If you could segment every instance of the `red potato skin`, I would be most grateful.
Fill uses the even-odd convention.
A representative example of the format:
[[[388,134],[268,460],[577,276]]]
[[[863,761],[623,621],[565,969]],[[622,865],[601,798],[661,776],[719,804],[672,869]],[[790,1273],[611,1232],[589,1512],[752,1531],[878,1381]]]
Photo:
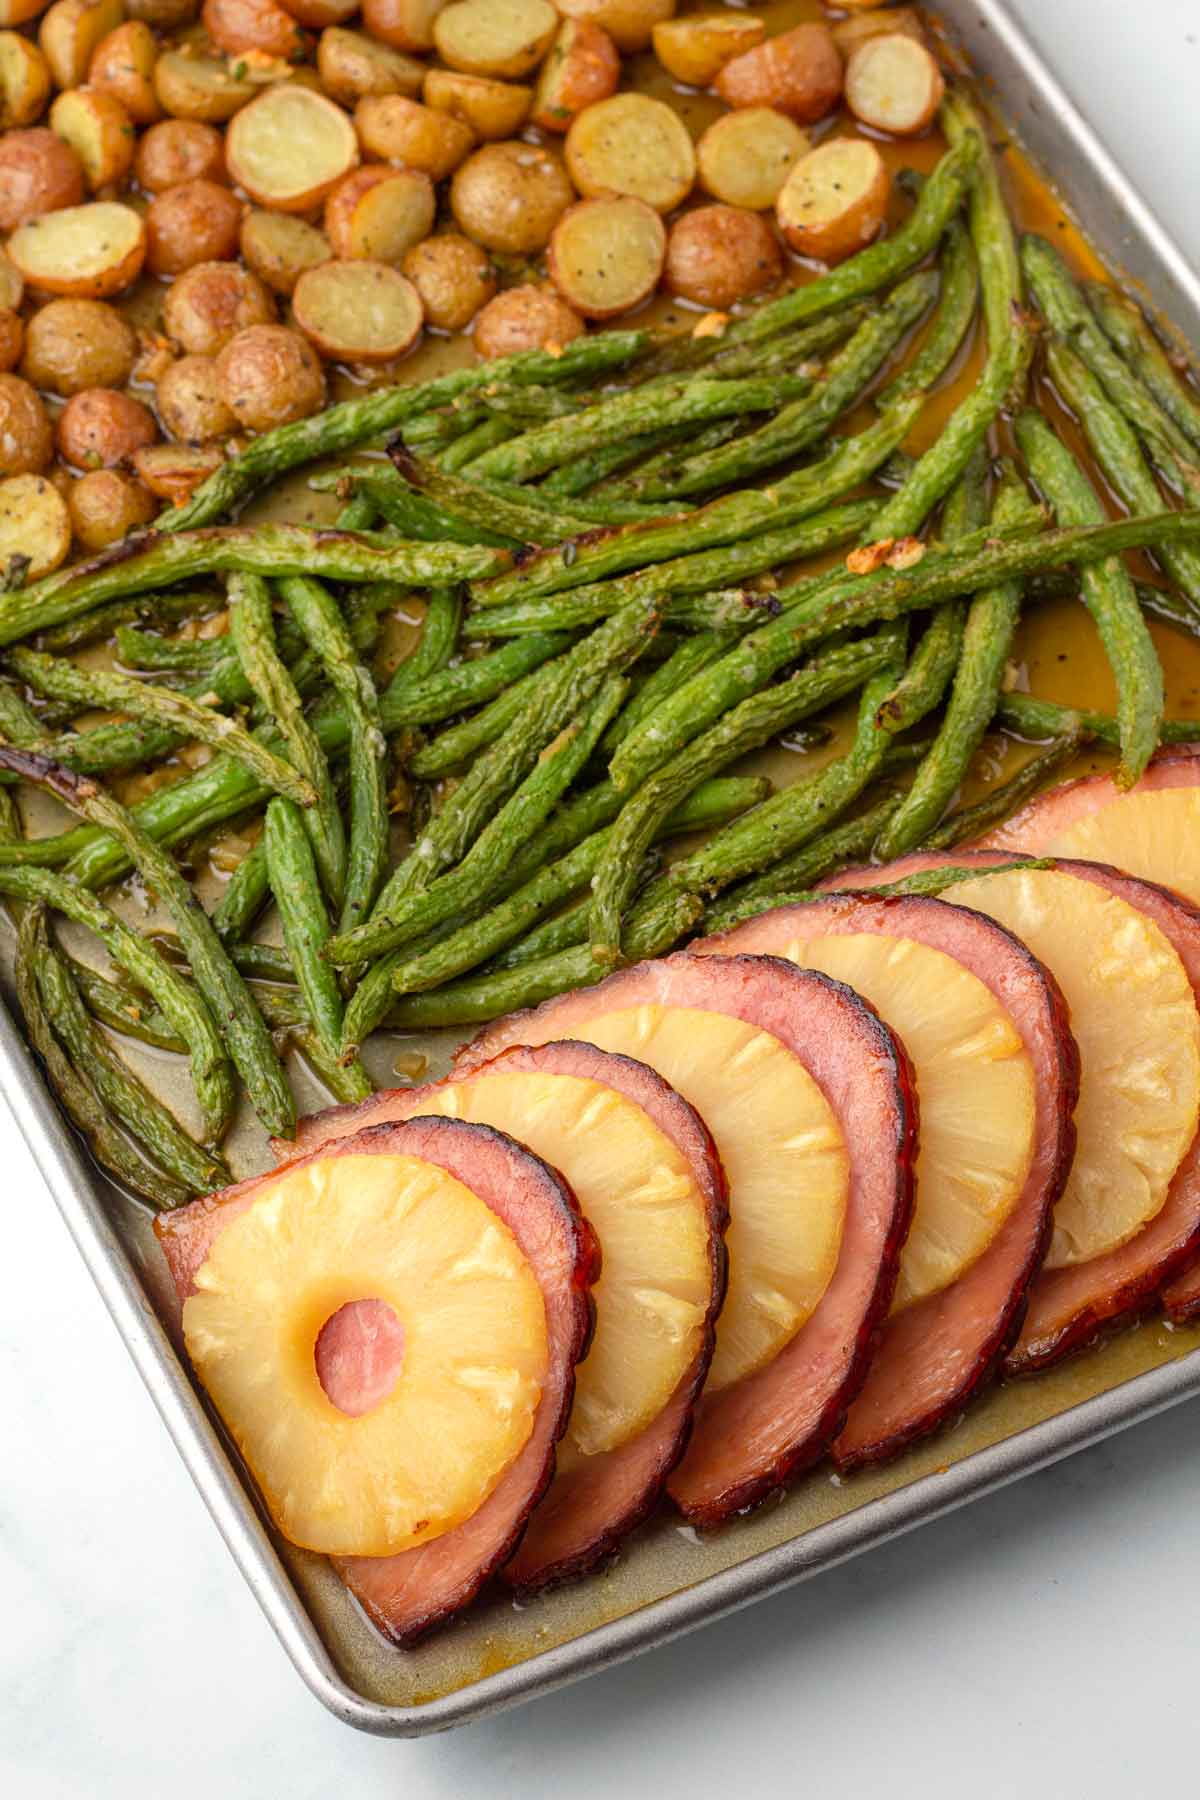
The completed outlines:
[[[698,955],[685,952],[616,973],[588,991],[567,995],[488,1027],[459,1053],[456,1068],[470,1071],[513,1042],[543,1042],[563,1034],[586,1035],[587,1021],[604,1012],[646,1003],[722,1012],[745,1020],[776,1036],[802,1059],[835,1113],[852,1157],[850,1192],[841,1252],[832,1280],[812,1318],[770,1364],[720,1393],[701,1397],[689,1450],[667,1482],[667,1491],[690,1523],[708,1528],[760,1502],[825,1455],[866,1375],[877,1332],[890,1306],[901,1248],[911,1219],[917,1124],[915,1085],[905,1052],[872,1010],[846,986],[772,957]]]
[[[501,1577],[520,1593],[531,1594],[585,1573],[607,1556],[652,1512],[689,1439],[695,1403],[706,1377],[715,1341],[715,1323],[724,1296],[727,1272],[723,1236],[728,1220],[728,1194],[724,1171],[709,1131],[694,1109],[647,1065],[582,1042],[554,1041],[532,1048],[516,1045],[466,1076],[450,1077],[450,1085],[496,1073],[548,1072],[594,1080],[618,1091],[639,1106],[687,1160],[704,1200],[710,1250],[711,1284],[708,1312],[698,1353],[662,1413],[634,1439],[612,1451],[584,1459],[571,1470],[556,1474],[547,1494],[534,1513],[514,1557]],[[430,1088],[396,1090],[300,1120],[296,1141],[273,1140],[276,1154],[286,1159],[298,1146],[305,1151],[367,1125],[419,1116]]]
[[[1021,1327],[1028,1292],[1048,1245],[1053,1207],[1064,1188],[1076,1144],[1073,1116],[1078,1097],[1079,1059],[1063,995],[1053,977],[1008,930],[974,912],[928,896],[873,898],[857,894],[770,912],[710,941],[713,952],[775,954],[796,938],[868,933],[919,941],[950,955],[984,983],[1008,1013],[1036,1070],[1036,1144],[1023,1192],[991,1245],[958,1281],[886,1320],[863,1386],[831,1451],[837,1467],[844,1472],[888,1459],[955,1417],[995,1372]]]
[[[429,1543],[388,1558],[334,1558],[334,1566],[381,1633],[403,1648],[463,1609],[514,1550],[531,1512],[552,1479],[556,1444],[565,1428],[574,1392],[574,1371],[590,1340],[593,1319],[590,1289],[600,1270],[597,1244],[562,1178],[502,1133],[457,1121],[422,1117],[408,1123],[379,1125],[318,1148],[301,1161],[346,1154],[406,1154],[437,1164],[466,1185],[508,1225],[535,1271],[545,1301],[550,1358],[546,1381],[530,1438],[497,1487],[470,1520]],[[156,1232],[182,1305],[213,1242],[227,1223],[253,1201],[269,1174],[202,1199],[156,1221]],[[360,1335],[351,1306],[320,1334],[319,1353],[341,1372]]]

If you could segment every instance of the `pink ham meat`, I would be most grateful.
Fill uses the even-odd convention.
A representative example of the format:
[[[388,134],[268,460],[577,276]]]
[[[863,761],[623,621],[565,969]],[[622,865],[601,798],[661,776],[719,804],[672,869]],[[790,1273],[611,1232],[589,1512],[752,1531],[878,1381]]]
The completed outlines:
[[[980,847],[1021,851],[1038,856],[1075,822],[1103,809],[1128,791],[1120,788],[1111,774],[1098,774],[1061,784],[1043,793],[981,840]],[[1137,784],[1137,791],[1194,786],[1200,783],[1200,746],[1159,750]]]
[[[383,1153],[414,1156],[444,1168],[486,1203],[508,1226],[532,1266],[544,1298],[550,1354],[546,1381],[530,1438],[494,1491],[470,1520],[429,1543],[388,1558],[335,1558],[335,1567],[379,1629],[403,1647],[468,1605],[488,1577],[509,1558],[531,1513],[553,1476],[555,1446],[565,1428],[574,1391],[575,1366],[585,1352],[592,1325],[590,1286],[600,1270],[596,1244],[567,1187],[555,1172],[500,1132],[456,1121],[425,1117],[406,1124],[381,1124],[312,1151],[303,1161],[343,1154]],[[218,1233],[254,1200],[270,1174],[241,1184],[158,1219],[155,1227],[182,1306]],[[348,1398],[353,1358],[372,1330],[350,1305],[321,1333],[318,1372]],[[374,1380],[373,1356],[360,1363],[360,1382],[367,1387]]]
[[[911,1072],[902,1048],[870,1008],[844,985],[774,958],[741,956],[720,958],[681,953],[620,972],[582,993],[567,995],[488,1027],[459,1054],[462,1069],[476,1068],[510,1044],[587,1034],[588,1021],[605,1012],[649,1004],[719,1012],[739,1018],[779,1038],[802,1059],[836,1116],[851,1159],[848,1204],[840,1255],[832,1280],[810,1320],[769,1364],[719,1393],[700,1398],[691,1444],[667,1485],[672,1498],[692,1524],[711,1526],[758,1502],[825,1454],[864,1378],[876,1331],[890,1304],[900,1251],[911,1218],[917,1115]]]
[[[1182,1324],[1195,1322],[1200,1316],[1200,1265],[1192,1264],[1178,1277],[1167,1285],[1162,1294],[1163,1313],[1174,1323]]]
[[[570,1470],[558,1473],[502,1577],[523,1593],[584,1573],[609,1553],[651,1512],[686,1445],[696,1400],[711,1361],[717,1316],[724,1293],[726,1266],[722,1237],[728,1217],[725,1175],[710,1134],[694,1109],[651,1068],[625,1056],[609,1054],[583,1042],[557,1041],[531,1048],[516,1046],[454,1081],[485,1079],[493,1072],[541,1071],[585,1078],[613,1088],[638,1105],[686,1158],[706,1207],[712,1278],[706,1325],[697,1355],[663,1411],[635,1438],[611,1451],[587,1457]],[[431,1090],[417,1088],[379,1094],[359,1105],[341,1107],[301,1121],[297,1142],[310,1147],[371,1123],[418,1115]]]
[[[950,956],[981,980],[1008,1013],[1033,1064],[1036,1086],[1036,1143],[1028,1177],[1013,1210],[988,1248],[959,1280],[887,1320],[864,1384],[832,1449],[834,1460],[843,1471],[886,1459],[956,1415],[996,1368],[1020,1326],[1027,1291],[1046,1249],[1052,1210],[1069,1173],[1075,1138],[1072,1117],[1078,1094],[1078,1054],[1058,984],[1010,931],[976,913],[930,897],[848,898],[778,909],[696,947],[715,954],[778,953],[795,939],[867,933],[922,942]]]

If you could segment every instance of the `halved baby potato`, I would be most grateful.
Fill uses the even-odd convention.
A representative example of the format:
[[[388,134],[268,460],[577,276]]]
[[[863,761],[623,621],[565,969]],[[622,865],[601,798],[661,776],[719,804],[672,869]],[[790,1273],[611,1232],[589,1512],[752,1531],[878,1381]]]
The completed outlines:
[[[274,291],[283,295],[290,295],[303,272],[330,260],[333,253],[328,241],[320,231],[305,221],[290,214],[254,209],[242,221],[239,238],[242,257],[254,273]]]
[[[87,72],[87,82],[90,88],[111,94],[121,102],[136,125],[151,125],[162,117],[162,109],[155,91],[153,77],[159,53],[158,45],[148,23],[139,19],[129,19],[101,40],[92,55]]]
[[[720,97],[733,108],[767,106],[781,110],[802,124],[814,123],[833,110],[842,94],[843,62],[827,24],[809,20],[728,61],[719,73],[714,84]]]
[[[765,33],[764,21],[750,13],[728,12],[701,14],[660,22],[653,27],[652,38],[655,55],[664,69],[677,81],[698,88],[710,86],[727,62],[762,43]]]
[[[73,482],[65,498],[75,539],[81,548],[88,551],[102,550],[152,521],[158,512],[157,500],[140,480],[117,469],[96,469]]]
[[[31,125],[41,114],[50,93],[51,79],[48,63],[36,45],[16,31],[0,30],[0,130]]]
[[[226,159],[231,175],[253,200],[280,211],[302,213],[316,207],[359,162],[358,141],[349,117],[330,100],[308,89],[282,85],[266,89],[234,118],[226,137]]]
[[[192,354],[172,361],[157,381],[155,389],[155,406],[164,428],[172,439],[194,445],[213,444],[233,434],[239,423],[221,396],[216,358]]]
[[[202,262],[232,260],[237,254],[243,205],[226,185],[204,179],[181,183],[154,197],[145,214],[147,238],[147,269],[156,276],[174,276]]]
[[[24,294],[24,282],[18,271],[4,252],[0,250],[0,307],[15,311],[20,307]]]
[[[462,331],[497,292],[496,273],[486,252],[461,234],[448,232],[429,237],[409,250],[401,263],[402,272],[412,281],[420,296],[426,321],[432,327],[446,331]]]
[[[654,25],[671,18],[676,10],[677,0],[556,0],[557,9],[565,18],[591,22],[607,32],[622,52],[629,53],[644,50],[649,46]]]
[[[197,179],[227,181],[223,138],[215,126],[195,120],[170,118],[156,122],[139,139],[135,153],[134,172],[139,185],[152,194],[158,194],[178,184]]]
[[[43,16],[39,30],[39,43],[56,86],[64,90],[78,86],[84,82],[94,52],[102,39],[122,24],[124,17],[123,0],[57,0]]]
[[[924,42],[924,31],[920,17],[915,8],[907,6],[890,6],[885,8],[873,5],[833,24],[831,28],[834,41],[847,61],[860,45],[877,36],[902,34]]]
[[[275,322],[275,307],[270,292],[251,270],[232,260],[203,263],[191,266],[170,285],[163,303],[163,329],[186,353],[216,355],[238,333],[251,326]]]
[[[373,38],[402,51],[427,52],[434,47],[432,24],[446,0],[363,0],[362,9],[363,23]]]
[[[132,165],[135,143],[134,124],[122,103],[108,92],[84,87],[59,94],[50,109],[49,122],[52,130],[74,150],[83,166],[86,183],[91,191],[123,182]]]
[[[537,67],[554,38],[559,22],[558,13],[548,0],[452,0],[433,18],[432,31],[436,50],[451,68],[467,73],[496,78],[519,78]]]
[[[219,49],[230,56],[252,51],[288,62],[301,60],[310,44],[294,18],[273,0],[204,0],[202,22],[209,39]]]
[[[427,105],[439,111],[448,113],[466,123],[479,138],[490,141],[510,138],[520,130],[529,114],[533,99],[533,90],[526,86],[440,69],[429,69],[424,76],[422,97]]]
[[[185,55],[182,50],[167,50],[157,59],[153,75],[155,93],[164,111],[173,118],[219,124],[228,121],[260,91],[249,81],[241,78],[223,61],[210,57]]]
[[[801,254],[829,264],[839,262],[872,240],[884,222],[890,189],[889,172],[877,148],[865,139],[829,139],[796,162],[775,203],[779,228],[791,248]]]
[[[17,375],[0,373],[0,475],[12,476],[42,472],[51,461],[53,456],[53,431],[44,405],[31,381]]]
[[[302,274],[293,294],[293,309],[296,323],[323,356],[342,362],[375,364],[389,362],[404,355],[420,335],[424,316],[416,287],[396,269],[380,262],[335,260]]]
[[[620,55],[610,35],[597,25],[585,20],[564,19],[541,69],[534,93],[532,122],[544,130],[565,134],[575,117],[587,107],[614,94],[619,84],[621,69]]]
[[[397,94],[412,98],[420,93],[425,74],[423,65],[406,55],[361,33],[334,26],[322,32],[317,49],[317,69],[323,89],[330,98],[347,106],[353,106],[364,97]]]
[[[672,211],[689,195],[696,177],[696,159],[691,137],[679,116],[667,104],[640,93],[621,93],[586,109],[573,123],[567,135],[565,150],[568,169],[579,191],[588,198],[612,193],[633,195],[663,214]]]
[[[325,401],[325,376],[313,348],[299,332],[277,324],[259,324],[236,334],[221,352],[216,365],[219,395],[241,425],[255,431],[267,431],[319,412]]]
[[[728,204],[761,210],[774,206],[784,184],[796,163],[809,150],[810,138],[788,115],[767,107],[752,107],[728,113],[714,122],[702,136],[696,149],[700,185],[713,197]]]
[[[10,372],[20,362],[24,343],[24,324],[18,312],[0,304],[0,372]]]
[[[341,181],[326,202],[323,219],[325,234],[336,258],[368,260],[398,265],[412,247],[430,234],[436,209],[433,185],[428,176],[417,171],[380,164],[358,169]]]
[[[383,161],[399,163],[405,169],[420,171],[435,182],[451,174],[474,148],[477,139],[472,129],[460,119],[399,94],[364,97],[355,108],[354,123],[364,152]]]
[[[83,167],[73,149],[44,125],[10,131],[0,137],[0,230],[8,231],[62,208],[77,206],[84,199],[85,187]]]
[[[45,9],[43,0],[0,0],[0,26],[13,27],[26,23],[35,18]]]
[[[456,222],[464,233],[489,250],[522,256],[545,248],[553,231],[575,196],[558,154],[540,146],[516,140],[509,142],[484,144],[457,169],[450,186],[450,203]]]
[[[215,473],[224,460],[224,453],[219,445],[196,446],[162,443],[139,450],[133,457],[134,468],[140,480],[152,494],[174,505],[183,505],[201,483]]]
[[[52,294],[104,298],[124,291],[136,280],[145,259],[146,235],[143,219],[131,208],[119,203],[98,201],[57,211],[26,222],[14,232],[7,246],[9,257],[29,285]]]
[[[665,274],[667,288],[679,297],[710,311],[722,312],[776,284],[783,274],[783,255],[769,222],[758,211],[715,203],[687,211],[673,224],[667,246]]]
[[[69,553],[71,538],[71,521],[66,503],[53,482],[39,474],[19,474],[0,481],[0,571],[10,585],[14,576],[29,580],[37,579],[59,567]]]
[[[946,86],[935,59],[923,43],[907,35],[898,33],[870,38],[852,54],[845,74],[845,101],[856,118],[871,128],[896,135],[913,135],[924,131],[933,121]]]
[[[553,282],[571,306],[586,318],[607,319],[639,305],[654,291],[663,271],[667,237],[660,216],[643,201],[631,196],[587,199],[568,209],[555,228],[549,244],[548,267]]]
[[[585,334],[584,320],[556,294],[531,284],[501,291],[479,311],[474,328],[474,340],[477,353],[488,360],[527,350],[542,349],[557,352],[562,346]]]

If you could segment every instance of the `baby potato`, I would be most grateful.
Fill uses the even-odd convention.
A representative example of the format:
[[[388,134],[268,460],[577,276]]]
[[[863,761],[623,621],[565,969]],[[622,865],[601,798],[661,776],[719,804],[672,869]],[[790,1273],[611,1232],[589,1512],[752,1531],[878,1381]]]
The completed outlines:
[[[79,545],[85,550],[99,551],[119,541],[129,533],[151,523],[158,510],[155,498],[140,480],[114,469],[96,469],[72,484],[66,502],[72,530]]]
[[[87,84],[94,90],[111,95],[121,103],[134,123],[140,126],[151,125],[161,118],[162,110],[154,89],[153,77],[159,49],[149,25],[142,20],[130,19],[106,35],[97,45],[88,67]]]
[[[203,178],[177,184],[153,199],[145,214],[147,241],[147,267],[152,274],[162,277],[177,275],[198,263],[229,260],[237,255],[243,206],[227,187]]]
[[[364,153],[418,171],[436,182],[453,172],[471,151],[476,141],[474,132],[461,120],[398,94],[364,97],[355,108],[354,123]]]
[[[538,66],[554,38],[559,22],[558,13],[548,0],[452,0],[435,15],[432,26],[435,48],[450,68],[466,73],[498,78],[520,78]]]
[[[320,31],[327,27],[341,24],[358,12],[357,0],[286,0],[284,8],[299,24],[311,30]]]
[[[292,298],[295,322],[324,357],[344,363],[373,365],[392,362],[407,353],[420,335],[424,314],[417,289],[397,269],[377,261],[332,261],[302,275]]]
[[[783,273],[783,254],[768,221],[758,212],[724,204],[715,204],[688,211],[673,224],[666,248],[665,283],[674,294],[712,311],[727,311],[736,304],[778,283]]]
[[[200,179],[215,182],[226,180],[223,138],[214,126],[196,120],[168,119],[151,125],[138,141],[133,171],[140,186],[155,196],[183,183]]]
[[[163,323],[166,333],[187,352],[215,356],[236,335],[251,326],[275,322],[275,308],[270,293],[254,273],[229,260],[197,264],[183,273],[168,290],[163,304]]]
[[[7,231],[61,208],[75,206],[84,199],[84,169],[75,151],[52,131],[44,127],[8,132],[0,141],[0,230]]]
[[[349,108],[366,96],[398,94],[413,98],[420,93],[425,74],[424,66],[409,57],[360,33],[331,26],[321,34],[317,50],[317,68],[323,90],[332,99]]]
[[[555,286],[574,310],[586,318],[601,320],[611,318],[643,303],[655,289],[663,271],[667,239],[660,216],[644,202],[629,195],[587,199],[568,209],[556,226],[549,245],[548,269]]]
[[[29,39],[14,31],[0,31],[0,129],[6,130],[30,125],[40,116],[50,94],[51,82],[49,67],[40,49]]]
[[[317,413],[325,403],[325,377],[317,355],[301,333],[279,325],[257,325],[237,334],[222,351],[217,364],[219,395],[242,426],[253,431],[265,431]],[[312,271],[301,280],[312,280],[318,271]]]
[[[529,114],[534,92],[528,87],[440,69],[431,69],[425,74],[421,96],[427,106],[455,117],[469,126],[477,137],[489,141],[508,139],[520,130]]]
[[[273,0],[204,0],[201,17],[204,29],[213,45],[230,56],[253,50],[289,62],[301,60],[308,51],[309,41],[293,17]]]
[[[66,463],[85,470],[114,466],[131,458],[135,452],[158,440],[158,429],[151,411],[135,398],[109,387],[81,391],[68,400],[56,423],[56,441],[59,454]]]
[[[671,211],[687,197],[695,181],[696,161],[691,137],[679,116],[667,105],[644,94],[621,93],[588,108],[575,119],[567,135],[565,152],[568,170],[579,191],[589,198],[609,193],[632,194],[663,214]]]
[[[73,149],[82,164],[87,185],[92,192],[123,182],[132,165],[135,143],[134,125],[122,103],[111,94],[83,87],[59,94],[50,108],[49,121],[52,131]]]
[[[29,22],[45,10],[45,0],[0,0],[0,24],[6,27],[14,27]]]
[[[841,96],[843,76],[842,60],[828,26],[820,22],[806,22],[763,43],[726,63],[714,82],[717,93],[733,108],[769,106],[785,113],[802,124],[815,122],[833,110]]]
[[[924,31],[919,15],[914,8],[906,6],[884,8],[873,5],[868,9],[832,24],[831,29],[834,41],[847,61],[860,44],[875,36],[900,34],[910,36],[919,41],[924,41]]]
[[[731,12],[703,14],[665,21],[654,26],[652,36],[654,52],[661,66],[678,82],[698,88],[708,88],[728,61],[760,44],[765,36],[765,26],[762,20],[750,14]]]
[[[253,209],[243,219],[239,238],[241,254],[248,266],[276,293],[290,296],[301,273],[330,259],[332,253],[329,243],[319,230],[293,215]]]
[[[200,0],[125,0],[125,11],[131,20],[145,23],[153,28],[167,32],[191,24],[196,18],[199,11]]]
[[[156,444],[134,453],[134,468],[140,480],[151,494],[174,505],[183,505],[199,485],[216,471],[224,460],[224,452],[219,445],[191,446],[175,444]]]
[[[408,251],[401,264],[402,273],[413,283],[421,300],[427,324],[439,330],[454,332],[463,330],[496,292],[497,285],[495,272],[487,255],[479,246],[457,233],[447,233],[427,238]]]
[[[226,161],[232,178],[258,203],[286,212],[306,212],[321,204],[335,186],[359,161],[358,143],[352,123],[340,107],[319,93],[286,84],[268,88],[234,118],[226,134]]]
[[[418,171],[378,164],[354,171],[340,183],[326,202],[323,218],[324,231],[336,258],[377,261],[398,266],[406,252],[431,232],[436,208],[433,185],[428,176]]]
[[[24,294],[24,283],[19,273],[4,252],[0,249],[0,306],[15,311],[20,307]]]
[[[654,26],[673,17],[676,10],[676,0],[556,0],[557,9],[563,17],[595,24],[607,32],[621,51],[627,53],[646,49],[650,44]]]
[[[733,205],[761,210],[773,206],[791,169],[809,147],[809,136],[786,115],[765,107],[751,107],[721,116],[705,131],[696,149],[700,184],[715,198]]]
[[[21,473],[0,482],[0,568],[10,583],[14,578],[33,580],[50,573],[61,565],[70,550],[71,522],[66,502],[52,482],[39,474]]]
[[[49,463],[53,453],[53,433],[49,418],[38,394],[28,381],[14,374],[0,374],[0,475],[11,476],[41,472]]]
[[[829,139],[797,161],[777,200],[777,221],[786,241],[794,251],[826,263],[835,263],[859,250],[877,234],[884,220],[890,191],[890,177],[879,150],[864,138]]]
[[[22,373],[36,387],[66,398],[91,388],[121,388],[130,380],[137,359],[138,341],[134,329],[113,306],[92,299],[55,299],[42,306],[27,322]]]
[[[484,145],[462,164],[451,181],[450,204],[456,221],[466,235],[490,250],[521,255],[545,248],[553,229],[574,198],[569,180],[559,157],[546,149],[520,140]]]
[[[20,362],[24,341],[24,327],[20,315],[12,308],[0,306],[0,371],[6,372],[12,370]]]
[[[587,20],[565,19],[562,24],[540,72],[533,99],[532,121],[543,130],[564,134],[579,112],[614,93],[619,85],[621,66],[619,53],[611,37],[601,27]]]
[[[8,242],[8,255],[29,285],[52,294],[106,298],[124,291],[138,278],[144,261],[146,236],[143,220],[131,207],[114,202],[94,201],[88,204],[66,207],[20,225]]]
[[[238,78],[225,63],[214,58],[184,55],[183,51],[169,50],[158,57],[154,71],[155,93],[164,111],[173,118],[216,124],[227,122],[260,91],[250,82]]]
[[[923,43],[905,34],[875,36],[854,50],[846,71],[846,101],[852,113],[864,124],[889,134],[907,136],[925,131],[933,121],[945,90],[944,79],[931,53]]]
[[[433,23],[445,0],[363,0],[362,9],[363,23],[372,36],[384,43],[402,51],[427,52],[434,48]]]
[[[530,349],[556,350],[585,333],[584,320],[564,301],[551,291],[528,284],[501,292],[484,307],[476,319],[473,333],[476,352],[487,360]]]
[[[102,39],[117,28],[124,20],[123,0],[55,0],[42,18],[39,30],[39,45],[48,63],[55,86],[63,90],[77,87],[85,81],[92,56]]]
[[[155,402],[159,418],[165,430],[173,439],[192,444],[213,443],[229,436],[237,429],[237,420],[221,396],[218,367],[215,357],[188,355],[170,363],[156,384]]]

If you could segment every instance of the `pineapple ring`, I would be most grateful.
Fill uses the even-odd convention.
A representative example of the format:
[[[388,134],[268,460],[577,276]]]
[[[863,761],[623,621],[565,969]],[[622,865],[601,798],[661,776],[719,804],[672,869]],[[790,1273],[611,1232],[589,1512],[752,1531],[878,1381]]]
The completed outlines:
[[[1080,819],[1053,837],[1053,854],[1114,864],[1128,874],[1163,885],[1198,906],[1200,900],[1200,787],[1145,788],[1119,795],[1100,810]]]
[[[508,1227],[475,1194],[439,1167],[409,1155],[348,1153],[288,1167],[265,1179],[248,1208],[226,1226],[195,1276],[195,1291],[183,1306],[183,1336],[192,1362],[259,1484],[276,1525],[292,1543],[330,1555],[389,1556],[441,1535],[477,1512],[529,1438],[550,1356],[540,1286]],[[330,1401],[317,1374],[315,1347],[323,1327],[345,1304],[377,1298],[393,1310],[405,1336],[402,1362],[392,1391],[368,1413],[350,1417]]]

